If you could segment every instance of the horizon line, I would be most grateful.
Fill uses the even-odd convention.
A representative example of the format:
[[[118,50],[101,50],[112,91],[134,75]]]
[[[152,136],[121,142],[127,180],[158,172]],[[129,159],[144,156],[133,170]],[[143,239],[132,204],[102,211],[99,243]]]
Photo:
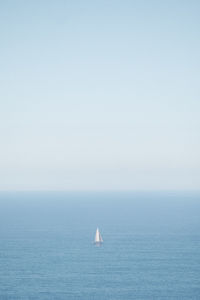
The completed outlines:
[[[9,189],[1,190],[0,188],[0,193],[3,192],[78,192],[76,193],[82,192],[80,193],[87,192],[200,192],[200,189],[86,189],[79,189],[81,190],[73,189],[52,189],[54,190],[48,189],[23,189],[19,190]]]

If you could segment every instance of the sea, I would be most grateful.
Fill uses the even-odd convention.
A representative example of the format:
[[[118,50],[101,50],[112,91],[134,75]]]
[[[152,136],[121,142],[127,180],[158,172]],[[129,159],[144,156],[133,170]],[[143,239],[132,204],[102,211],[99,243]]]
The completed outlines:
[[[106,192],[0,192],[0,300],[145,300],[166,299],[195,300],[200,299],[200,192],[179,191],[123,192],[112,191]],[[104,241],[101,247],[95,246],[93,242],[97,226]]]

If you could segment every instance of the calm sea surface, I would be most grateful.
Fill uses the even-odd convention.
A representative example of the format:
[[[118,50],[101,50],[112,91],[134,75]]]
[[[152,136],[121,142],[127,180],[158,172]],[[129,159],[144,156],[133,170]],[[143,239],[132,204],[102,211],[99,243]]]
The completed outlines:
[[[200,299],[200,194],[196,193],[110,193],[55,193],[34,193],[0,193],[0,300],[34,300],[125,300],[134,299],[138,300],[161,299]],[[96,247],[92,244],[97,225],[105,242],[102,247]]]

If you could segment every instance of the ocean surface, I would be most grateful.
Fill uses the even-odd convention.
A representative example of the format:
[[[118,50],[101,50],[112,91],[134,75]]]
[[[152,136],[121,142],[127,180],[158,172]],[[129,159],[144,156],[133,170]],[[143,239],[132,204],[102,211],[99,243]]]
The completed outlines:
[[[185,192],[133,192],[86,192],[82,193],[46,192],[0,192],[0,300],[116,300],[195,299],[200,299],[200,194]],[[101,247],[95,247],[93,242],[97,225],[105,242]]]

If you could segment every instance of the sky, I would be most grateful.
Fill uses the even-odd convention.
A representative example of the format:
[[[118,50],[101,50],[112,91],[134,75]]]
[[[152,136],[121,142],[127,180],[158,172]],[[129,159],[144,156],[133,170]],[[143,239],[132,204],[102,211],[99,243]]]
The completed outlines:
[[[200,26],[200,0],[166,0],[123,0],[82,1],[52,0],[19,1],[9,0],[0,2],[0,36],[1,40],[0,53],[0,190],[196,190],[200,190]]]

